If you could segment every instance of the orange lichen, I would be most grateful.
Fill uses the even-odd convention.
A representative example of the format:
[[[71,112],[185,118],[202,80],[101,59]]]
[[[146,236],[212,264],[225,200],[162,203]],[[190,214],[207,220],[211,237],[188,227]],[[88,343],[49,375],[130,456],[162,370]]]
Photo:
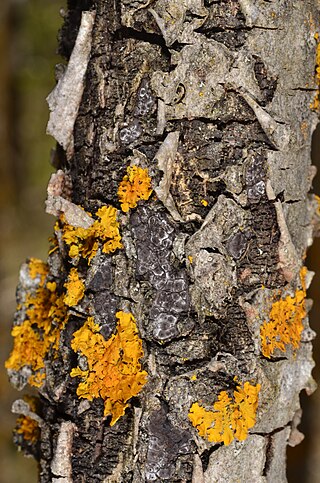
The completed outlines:
[[[84,282],[80,278],[78,272],[76,268],[72,268],[69,273],[67,282],[64,285],[67,291],[64,297],[64,303],[70,307],[77,305],[79,301],[83,298],[84,294],[85,288]]]
[[[315,98],[314,99],[310,106],[311,109],[315,110],[319,110],[320,104],[320,48],[319,35],[315,33],[315,38],[317,42],[316,57],[316,81],[318,85],[318,87]]]
[[[69,247],[69,256],[72,258],[80,256],[88,259],[89,263],[96,254],[101,243],[102,243],[102,251],[105,253],[113,253],[118,249],[122,248],[120,232],[119,231],[119,224],[117,221],[117,209],[107,205],[102,207],[96,212],[97,220],[88,228],[75,227],[66,223],[63,217],[61,217],[62,225],[62,238]],[[55,228],[57,232],[59,228],[58,223]]]
[[[127,175],[125,175],[122,181],[119,186],[118,193],[119,200],[121,204],[121,208],[123,212],[128,212],[130,208],[134,208],[137,206],[137,202],[141,200],[148,200],[152,192],[151,185],[151,180],[148,174],[148,170],[141,168],[137,166],[129,166],[127,169]]]
[[[314,195],[315,201],[316,199],[317,205],[316,213],[319,217],[320,215],[320,196],[316,195]]]
[[[48,242],[49,240],[49,248],[48,255],[50,255],[59,249],[59,244],[56,235],[54,234],[53,236],[49,237]],[[53,229],[56,231],[59,229],[59,225],[57,221]]]
[[[305,299],[306,295],[306,290],[305,279],[307,271],[306,267],[303,267],[300,272],[301,284],[302,288],[296,290],[294,296],[288,296],[273,303],[269,315],[269,320],[264,322],[260,328],[261,346],[262,354],[269,359],[277,349],[283,352],[287,351],[285,346],[290,345],[295,349],[299,348],[301,338],[301,334],[304,328],[303,321],[306,315]]]
[[[6,369],[19,370],[26,366],[30,368],[33,373],[28,380],[29,384],[38,387],[42,385],[45,377],[45,359],[50,350],[57,351],[59,346],[60,332],[65,325],[68,319],[66,307],[63,301],[63,295],[58,295],[56,291],[56,286],[55,282],[51,282],[45,283],[45,279],[40,281],[38,288],[33,292],[27,293],[25,300],[23,304],[26,314],[26,318],[21,325],[15,325],[12,330],[12,335],[14,339],[14,346],[9,358],[5,364]]]
[[[33,419],[29,416],[24,416],[22,415],[17,418],[15,429],[14,428],[14,432],[18,434],[22,434],[24,440],[29,441],[32,445],[39,439],[40,433],[40,429],[38,423]],[[33,396],[25,395],[22,399],[29,405],[30,411],[36,413],[38,408],[39,403],[39,399]]]
[[[101,397],[104,401],[104,414],[112,416],[110,426],[114,425],[119,418],[124,415],[128,400],[139,393],[147,380],[147,373],[141,369],[141,365],[139,361],[143,356],[142,342],[138,335],[135,319],[132,314],[120,311],[116,315],[118,320],[117,327],[117,332],[106,341],[100,333],[100,326],[95,324],[93,318],[89,317],[83,326],[75,332],[71,346],[75,352],[79,352],[87,358],[88,370],[83,370],[78,367],[71,370],[71,377],[81,377],[83,381],[78,384],[77,395],[81,398],[91,399]]]
[[[191,406],[189,414],[189,418],[195,428],[196,427],[201,437],[208,439],[208,441],[218,443],[222,442],[228,446],[235,438],[241,441],[245,440],[248,434],[248,430],[254,426],[256,421],[256,413],[258,405],[258,396],[260,389],[260,384],[252,385],[248,382],[244,382],[243,386],[237,386],[237,390],[234,391],[233,399],[231,399],[226,391],[221,391],[218,396],[218,400],[213,405],[214,411],[210,411],[196,403]]]
[[[33,444],[37,441],[38,441],[40,434],[40,429],[38,423],[30,417],[28,416],[19,416],[17,420],[16,425],[15,432],[22,435],[24,439],[32,443]]]
[[[46,276],[47,276],[48,272],[48,267],[46,263],[39,259],[35,258],[30,258],[28,266],[29,272],[31,278],[34,279],[38,276],[39,276],[42,284],[43,284]]]

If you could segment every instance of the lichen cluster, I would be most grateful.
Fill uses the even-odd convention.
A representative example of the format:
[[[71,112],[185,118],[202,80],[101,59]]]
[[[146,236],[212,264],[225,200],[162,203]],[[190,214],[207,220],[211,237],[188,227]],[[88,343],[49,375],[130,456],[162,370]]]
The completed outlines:
[[[39,398],[33,396],[23,395],[23,400],[29,405],[30,415],[21,415],[17,418],[15,427],[13,432],[16,443],[20,446],[30,455],[30,446],[36,445],[39,440],[41,430],[37,421],[31,417],[32,413],[38,414],[39,404]]]
[[[135,208],[139,200],[148,200],[152,192],[151,185],[151,180],[148,174],[148,170],[137,166],[129,166],[127,169],[127,173],[120,184],[118,190],[118,194],[119,200],[121,204],[121,208],[123,212],[128,212],[130,208]]]
[[[83,297],[84,296],[85,288],[84,282],[82,280],[79,276],[77,268],[72,268],[69,273],[67,282],[63,285],[66,289],[66,293],[64,297],[64,302],[67,306],[71,307],[76,306]]]
[[[38,424],[35,420],[28,416],[19,416],[16,422],[15,433],[20,434],[22,435],[24,440],[28,441],[32,444],[36,443],[38,441],[40,434],[40,429]]]
[[[104,403],[104,416],[111,416],[110,426],[114,425],[125,412],[131,398],[138,395],[147,381],[147,372],[142,369],[140,361],[144,354],[135,319],[131,313],[120,311],[116,313],[117,321],[116,330],[107,341],[100,331],[100,325],[96,324],[93,317],[88,317],[80,329],[74,332],[71,347],[81,358],[81,363],[70,371],[71,377],[78,377],[77,396],[91,401],[100,397]],[[59,349],[60,334],[69,319],[69,308],[77,306],[85,295],[85,283],[77,269],[73,266],[64,280],[59,280],[59,288],[49,272],[48,264],[36,259],[29,259],[28,268],[31,288],[25,292],[19,309],[26,316],[22,323],[18,322],[13,328],[14,348],[6,364],[8,370],[18,371],[26,367],[29,385],[41,387],[46,377],[45,361],[56,357]],[[235,439],[242,441],[247,438],[249,430],[255,425],[260,384],[243,383],[237,385],[232,396],[226,391],[221,391],[213,405],[213,410],[208,410],[196,401],[189,410],[189,419],[200,435],[211,442],[229,444]],[[73,265],[77,265],[81,257],[90,264],[100,248],[102,252],[108,254],[122,248],[117,209],[107,205],[98,209],[90,227],[71,226],[62,214],[56,224],[54,244],[51,253],[64,243]],[[296,290],[293,296],[289,295],[273,303],[268,320],[263,323],[260,330],[262,354],[269,359],[276,350],[285,351],[289,344],[295,349],[299,347],[306,310],[305,306],[306,288],[305,279],[307,271],[304,267],[300,274],[302,288]],[[127,212],[141,200],[147,200],[152,192],[148,171],[137,166],[128,166],[126,175],[119,186],[118,195],[122,211]],[[16,434],[22,434],[24,439],[34,443],[39,434],[37,423],[28,416],[20,416],[16,430]],[[184,279],[178,277],[180,292]],[[194,373],[190,381],[198,380]],[[193,262],[192,256],[188,256],[189,264]],[[206,200],[200,201],[206,207]]]
[[[300,272],[301,288],[296,290],[294,296],[289,295],[282,299],[275,301],[272,305],[269,315],[269,319],[263,323],[260,329],[261,345],[261,350],[263,355],[269,359],[277,349],[285,353],[288,345],[295,349],[299,348],[303,327],[303,320],[306,316],[306,309],[305,305],[306,289],[305,279],[307,271],[306,267],[303,267]]]
[[[242,441],[246,439],[248,434],[248,430],[254,426],[256,421],[256,413],[258,405],[258,396],[260,389],[260,384],[252,385],[248,381],[242,385],[238,385],[233,395],[233,400],[226,391],[221,391],[218,396],[218,400],[213,405],[214,411],[207,410],[196,402],[190,407],[189,418],[193,425],[198,431],[200,436],[211,442],[228,445],[235,439]]]
[[[108,254],[122,248],[121,238],[119,228],[119,224],[117,220],[117,209],[111,206],[105,205],[98,209],[96,213],[97,218],[89,228],[76,227],[71,225],[66,222],[62,215],[60,222],[56,222],[55,231],[58,232],[62,226],[62,238],[69,248],[68,254],[72,258],[76,258],[80,256],[86,259],[90,262],[96,254],[101,243],[102,247],[102,252]]]
[[[116,333],[107,340],[101,335],[99,325],[95,324],[93,318],[89,317],[85,323],[74,335],[71,345],[72,349],[86,357],[88,369],[83,371],[80,367],[72,369],[71,377],[81,377],[83,381],[78,384],[77,396],[90,400],[101,397],[104,401],[104,416],[112,415],[111,426],[125,413],[128,400],[139,393],[147,380],[147,373],[141,369],[140,360],[143,356],[142,342],[138,335],[135,319],[132,314],[120,311],[116,315],[118,320]]]
[[[49,272],[47,264],[40,260],[32,259],[29,263],[29,274],[32,279],[40,278],[37,288],[26,293],[25,299],[22,307],[25,311],[26,317],[21,325],[15,325],[12,330],[12,335],[14,339],[14,346],[9,358],[5,364],[6,369],[18,371],[26,366],[30,368],[32,372],[28,380],[29,384],[37,387],[41,386],[45,378],[45,360],[50,351],[54,353],[58,350],[61,330],[63,329],[68,319],[67,308],[63,300],[64,296],[58,293],[56,283],[47,281],[47,277]]]
[[[45,264],[42,260],[35,258],[30,258],[28,266],[30,278],[34,280],[38,277],[39,277],[42,285],[44,284],[44,281],[48,273],[48,269],[47,264]]]

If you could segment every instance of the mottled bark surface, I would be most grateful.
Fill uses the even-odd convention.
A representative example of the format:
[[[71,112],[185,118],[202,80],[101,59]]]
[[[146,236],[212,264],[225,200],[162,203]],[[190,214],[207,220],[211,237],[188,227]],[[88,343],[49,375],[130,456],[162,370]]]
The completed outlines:
[[[298,301],[294,309],[302,308],[303,330],[297,348],[289,344],[267,356],[262,352],[261,327],[270,320],[273,303],[304,296],[304,284],[310,284],[310,273],[299,276],[307,248],[311,244],[317,204],[309,193],[314,172],[310,160],[311,135],[318,117],[309,107],[315,97],[315,20],[320,15],[315,1],[210,0],[70,1],[60,40],[60,53],[69,59],[76,44],[78,56],[73,58],[73,86],[69,109],[55,111],[50,130],[62,144],[55,158],[56,166],[65,172],[64,188],[50,191],[50,212],[63,211],[80,225],[91,222],[75,210],[74,203],[93,215],[106,204],[117,208],[123,247],[111,254],[102,253],[101,246],[90,264],[83,257],[71,258],[60,236],[58,248],[49,257],[50,279],[63,288],[72,267],[76,266],[85,282],[85,295],[75,307],[69,309],[69,318],[60,335],[58,355],[46,354],[45,378],[39,389],[41,403],[38,411],[41,430],[39,443],[31,445],[40,463],[40,481],[141,482],[158,481],[204,483],[223,482],[285,482],[285,446],[299,443],[299,394],[302,389],[313,391],[311,344],[312,334],[303,310],[309,305]],[[76,392],[80,379],[69,376],[72,368],[86,364],[71,348],[73,335],[91,315],[107,341],[116,330],[116,313],[120,311],[133,313],[143,345],[142,368],[148,372],[148,382],[130,402],[125,414],[111,427],[101,398],[79,399]],[[232,398],[237,386],[247,382],[261,385],[255,424],[244,441],[233,440],[230,445],[206,441],[191,424],[188,415],[193,402],[211,410],[223,390]],[[117,192],[130,164],[146,168],[152,180],[153,194],[127,213],[122,213]],[[11,374],[12,381],[21,388],[31,374],[24,368]],[[67,104],[70,82],[65,89],[57,89],[51,109],[58,104],[62,91]],[[20,294],[32,286],[24,268],[21,275]],[[80,32],[86,41],[81,49],[78,33],[82,12],[86,11]],[[19,405],[14,409],[30,416],[30,410]],[[75,98],[83,91],[79,111]],[[16,318],[17,326],[24,321],[20,311]]]

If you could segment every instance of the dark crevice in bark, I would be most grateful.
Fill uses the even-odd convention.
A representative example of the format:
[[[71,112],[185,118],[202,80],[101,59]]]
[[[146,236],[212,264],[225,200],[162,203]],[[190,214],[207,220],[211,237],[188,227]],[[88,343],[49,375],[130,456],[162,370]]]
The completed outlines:
[[[278,30],[278,27],[269,27],[258,25],[252,25],[251,28],[254,29],[271,31]]]
[[[268,362],[269,363],[277,363],[288,360],[288,357],[280,357],[282,356],[277,357],[273,356],[269,358],[261,355],[260,358],[260,359]]]
[[[211,455],[224,445],[221,444],[223,443],[219,444],[216,444],[210,448],[205,450],[200,454],[200,458],[202,463],[202,469],[204,473],[207,469],[210,461]]]
[[[262,106],[264,106],[272,101],[274,95],[277,88],[277,77],[270,75],[267,68],[262,59],[259,56],[255,55],[253,56],[255,60],[254,69],[255,77],[258,83],[259,87],[263,94],[264,99],[261,103]]]
[[[267,433],[252,432],[252,434],[256,434],[262,436],[267,439],[266,455],[265,464],[263,469],[262,476],[267,477],[273,459],[275,455],[274,453],[273,440],[273,436],[278,433],[284,430],[288,425],[280,428],[277,428],[271,432],[266,434]]]
[[[221,254],[220,250],[218,248],[214,247],[204,247],[204,251],[205,250],[209,253],[217,253]]]
[[[205,20],[202,26],[196,29],[196,32],[200,33],[210,39],[213,39],[223,44],[227,47],[233,50],[237,50],[243,46],[246,40],[246,36],[250,29],[246,24],[245,18],[238,3],[239,2],[205,2],[204,4],[208,12],[208,16]]]
[[[191,361],[186,361],[182,363],[178,363],[174,366],[168,366],[169,371],[171,376],[175,377],[178,376],[182,376],[189,372],[194,371],[202,367],[205,367],[210,361],[212,357],[214,357],[215,353],[213,350],[211,353],[211,357],[202,357],[204,358],[195,359]]]
[[[267,436],[267,440],[266,457],[265,464],[263,470],[262,476],[267,476],[271,463],[274,454],[272,446],[272,435],[270,434],[268,435]],[[266,437],[265,434],[264,437]]]
[[[315,88],[299,87],[295,87],[297,88],[291,88],[292,91],[311,92],[317,92],[317,89]]]
[[[252,205],[251,210],[253,223],[251,227],[252,229],[252,236],[251,243],[246,256],[239,265],[237,270],[244,269],[250,265],[250,271],[259,274],[260,283],[268,287],[273,288],[286,285],[283,277],[277,269],[278,259],[278,254],[277,245],[280,235],[277,219],[274,206],[272,202],[259,200],[261,202]],[[255,287],[248,285],[249,291]]]
[[[79,317],[81,321],[83,318],[88,316],[88,313],[82,310],[83,309],[72,308],[70,311],[70,313],[76,317]]]
[[[162,54],[170,60],[171,58],[171,54],[169,49],[166,45],[165,41],[162,35],[154,33],[150,33],[143,30],[139,31],[129,27],[122,27],[116,31],[113,35],[113,41],[122,41],[125,39],[133,39],[138,40],[149,43],[152,45],[156,45],[161,46]]]
[[[285,200],[285,203],[289,205],[293,205],[297,203],[299,203],[303,200],[299,199],[294,200],[290,199],[292,200]]]
[[[252,28],[246,26],[238,27],[230,27],[225,28],[217,26],[213,26],[207,29],[206,29],[202,27],[195,29],[195,32],[204,34],[205,35],[219,33],[227,33],[231,31],[234,31],[238,33],[241,31],[248,31]]]
[[[262,138],[261,140],[254,140],[253,142],[258,146],[263,146],[267,149],[273,151],[277,151],[279,150],[270,140],[262,129],[260,125],[257,120],[249,119],[239,119],[230,117],[224,120],[215,120],[208,118],[196,117],[191,120],[196,121],[209,125],[214,125],[218,131],[224,132],[228,127],[237,126],[247,126],[252,127],[257,129]],[[248,111],[253,112],[251,108],[242,97],[240,92],[230,88],[225,91],[231,93],[232,93],[240,97],[242,102],[246,104]],[[217,138],[212,140],[215,142],[221,142],[222,139]],[[187,119],[181,119],[181,122],[191,122]],[[183,129],[180,137],[183,138]]]
[[[58,54],[68,60],[72,52],[74,46],[81,20],[81,16],[82,12],[90,10],[93,5],[93,0],[68,0],[68,8],[64,15],[64,23],[60,30],[59,35],[58,33],[59,43]]]

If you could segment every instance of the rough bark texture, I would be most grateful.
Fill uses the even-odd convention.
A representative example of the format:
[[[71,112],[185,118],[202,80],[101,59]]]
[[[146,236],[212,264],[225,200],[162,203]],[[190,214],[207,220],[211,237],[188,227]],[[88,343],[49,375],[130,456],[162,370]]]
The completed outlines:
[[[83,258],[71,259],[63,241],[49,257],[50,278],[62,288],[72,267],[76,265],[85,283],[86,293],[77,306],[69,310],[69,320],[62,331],[58,355],[46,354],[46,377],[40,388],[40,441],[28,447],[40,461],[40,482],[140,482],[158,481],[204,483],[223,482],[285,482],[285,445],[299,443],[299,391],[313,389],[311,338],[307,317],[303,317],[303,331],[297,349],[287,344],[267,357],[262,354],[260,329],[268,321],[274,302],[295,296],[305,282],[299,276],[307,248],[311,244],[317,205],[309,193],[314,172],[310,163],[311,136],[318,117],[309,107],[315,95],[315,22],[320,12],[314,0],[218,0],[121,0],[70,0],[60,38],[60,53],[69,60],[76,43],[77,49],[72,68],[80,63],[73,91],[82,92],[82,72],[86,72],[80,106],[54,113],[58,139],[64,138],[66,153],[59,147],[54,161],[62,171],[70,189],[49,189],[48,211],[64,213],[77,226],[89,226],[91,222],[74,207],[74,203],[93,215],[105,204],[117,207],[123,248],[106,255],[100,249],[89,265]],[[81,364],[70,345],[74,334],[91,315],[107,340],[116,330],[116,313],[120,310],[134,314],[145,353],[141,364],[148,373],[148,382],[131,401],[124,415],[111,427],[101,399],[79,399],[76,392],[80,379],[70,377],[71,369]],[[209,410],[224,390],[231,398],[237,386],[248,382],[261,385],[256,421],[244,442],[234,439],[230,446],[201,438],[187,416],[193,403],[197,402]],[[121,212],[117,191],[129,165],[147,167],[155,194],[125,214]],[[83,10],[94,28],[80,32],[93,38],[90,55],[76,40]],[[31,371],[10,371],[13,382],[20,387],[26,383]],[[19,295],[32,284],[23,269]],[[22,405],[14,409],[32,417],[33,413]],[[20,325],[24,318],[18,313],[15,324]],[[68,132],[62,133],[62,116]],[[307,272],[305,284],[312,279]]]

